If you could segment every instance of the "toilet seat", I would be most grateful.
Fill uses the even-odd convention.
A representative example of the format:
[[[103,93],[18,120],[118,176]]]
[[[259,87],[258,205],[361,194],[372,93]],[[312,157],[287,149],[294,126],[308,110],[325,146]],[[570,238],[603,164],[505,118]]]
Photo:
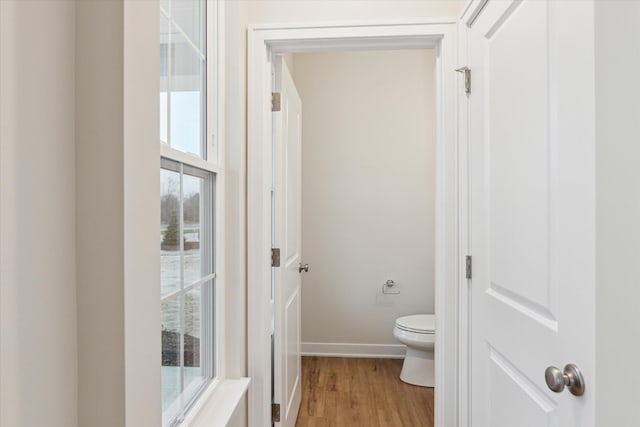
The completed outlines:
[[[435,315],[411,315],[398,318],[395,323],[395,327],[403,331],[420,334],[435,334]]]

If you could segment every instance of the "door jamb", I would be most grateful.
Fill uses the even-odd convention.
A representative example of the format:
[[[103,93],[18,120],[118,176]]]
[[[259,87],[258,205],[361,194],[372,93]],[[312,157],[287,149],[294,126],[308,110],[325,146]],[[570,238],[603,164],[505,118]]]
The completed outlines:
[[[460,360],[461,337],[466,336],[466,308],[459,305],[466,300],[467,281],[461,273],[466,252],[466,212],[460,208],[467,207],[463,200],[466,184],[466,171],[461,162],[466,157],[458,130],[458,108],[461,90],[460,81],[453,70],[458,67],[457,18],[385,23],[294,25],[258,25],[249,27],[248,34],[247,247],[248,374],[251,378],[248,400],[248,424],[252,426],[271,426],[270,341],[271,314],[270,297],[270,258],[271,126],[271,55],[275,53],[294,53],[315,51],[420,48],[435,48],[437,52],[436,93],[437,128],[436,133],[436,281],[435,309],[437,317],[436,346],[436,378],[438,390],[435,400],[435,427],[456,425],[465,418],[467,400],[463,396],[466,360]]]

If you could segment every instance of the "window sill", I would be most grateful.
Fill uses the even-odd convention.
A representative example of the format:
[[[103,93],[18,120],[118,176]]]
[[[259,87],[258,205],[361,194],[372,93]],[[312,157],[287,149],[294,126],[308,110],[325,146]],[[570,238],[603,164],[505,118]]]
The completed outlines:
[[[231,419],[238,405],[247,392],[250,378],[240,378],[238,379],[226,379],[211,385],[200,399],[201,404],[192,409],[181,425],[185,427],[225,427]]]

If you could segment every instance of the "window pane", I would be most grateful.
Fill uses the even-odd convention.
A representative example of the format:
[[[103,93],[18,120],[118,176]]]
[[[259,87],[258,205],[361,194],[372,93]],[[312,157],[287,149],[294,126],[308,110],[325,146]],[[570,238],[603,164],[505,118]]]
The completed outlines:
[[[173,425],[176,415],[180,415],[214,375],[213,336],[214,303],[212,279],[195,284],[213,272],[213,223],[214,219],[213,198],[214,174],[170,159],[161,158],[161,222],[162,228],[160,238],[161,250],[162,306],[162,353],[163,419],[164,425]]]
[[[183,177],[183,190],[184,194],[183,198],[184,232],[184,285],[186,286],[202,278],[208,273],[202,264],[203,254],[206,249],[205,245],[208,240],[203,234],[201,223],[201,214],[204,208],[201,201],[205,183],[203,178],[185,174]]]
[[[186,152],[192,153],[204,158],[204,109],[202,96],[204,91],[204,59],[177,29],[172,24],[171,45],[171,78],[170,82],[171,88],[170,101],[170,145],[174,148]]]
[[[161,231],[160,236],[161,258],[161,296],[165,296],[179,289],[181,285],[180,244],[181,239],[179,219],[180,213],[180,173],[161,168]]]
[[[160,13],[160,140],[165,143],[169,143],[168,136],[168,114],[169,70],[170,48],[170,40],[169,21]]]
[[[161,228],[160,232],[161,266],[162,396],[163,426],[177,425],[199,394],[212,379],[215,371],[213,325],[214,314],[213,279],[214,208],[213,203],[214,174],[194,167],[188,160],[184,163],[175,160],[169,149],[161,161]],[[159,101],[160,143],[167,144],[174,149],[206,159],[206,7],[206,0],[160,0],[160,86]]]
[[[179,396],[181,389],[181,353],[180,332],[181,328],[180,315],[181,297],[177,297],[161,304],[161,312],[162,326],[161,330],[162,344],[162,366],[161,371],[162,393],[163,426],[169,421],[174,419],[181,409]]]
[[[185,297],[184,318],[184,350],[183,354],[184,366],[184,381],[185,399],[190,399],[194,394],[198,392],[204,380],[204,374],[201,361],[202,359],[201,344],[202,340],[201,323],[203,308],[202,287],[200,286],[186,293]]]
[[[186,35],[201,52],[204,52],[205,43],[204,30],[205,29],[204,22],[205,15],[204,10],[204,2],[197,0],[172,0],[172,17],[180,28],[184,31]]]

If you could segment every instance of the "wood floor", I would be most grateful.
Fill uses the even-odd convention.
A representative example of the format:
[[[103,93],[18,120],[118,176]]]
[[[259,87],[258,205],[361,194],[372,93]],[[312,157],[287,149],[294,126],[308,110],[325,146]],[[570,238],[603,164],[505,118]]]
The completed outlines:
[[[302,357],[302,401],[296,425],[298,427],[316,426],[347,427],[357,426],[368,427],[433,427],[434,408],[434,389],[419,387],[400,382],[399,376],[403,360],[395,359],[364,359],[346,358]]]

